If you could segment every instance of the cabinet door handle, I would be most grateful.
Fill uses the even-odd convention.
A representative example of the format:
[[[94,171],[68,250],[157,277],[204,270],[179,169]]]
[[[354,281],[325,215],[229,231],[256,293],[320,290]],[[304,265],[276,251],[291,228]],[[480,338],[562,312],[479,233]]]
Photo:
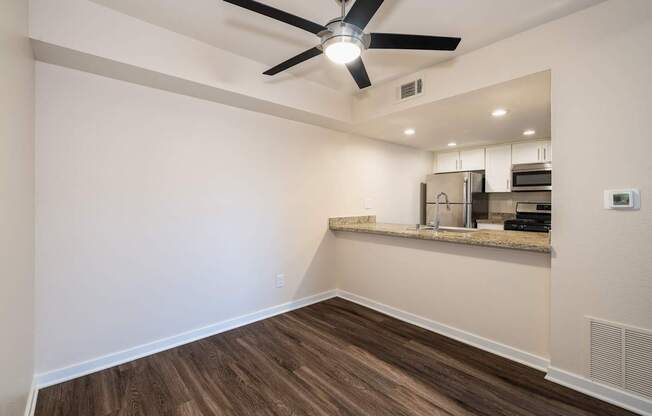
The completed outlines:
[[[539,161],[541,160],[540,156],[541,150],[541,148],[538,148],[537,151],[537,160]]]
[[[460,169],[458,167],[459,162],[460,161],[456,160],[456,170]]]
[[[510,182],[508,178],[506,181],[506,189],[509,190],[509,182]]]
[[[460,167],[459,169],[462,170],[463,168],[463,160],[461,160],[459,161]]]
[[[544,146],[543,151],[543,158],[545,162],[546,159],[546,149]]]

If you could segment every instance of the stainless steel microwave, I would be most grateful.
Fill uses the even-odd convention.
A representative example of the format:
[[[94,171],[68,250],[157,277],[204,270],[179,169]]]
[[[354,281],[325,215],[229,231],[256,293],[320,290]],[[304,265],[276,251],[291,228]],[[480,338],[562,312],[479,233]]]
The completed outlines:
[[[521,191],[552,191],[552,163],[534,163],[532,164],[518,164],[512,166],[512,191],[518,192]]]

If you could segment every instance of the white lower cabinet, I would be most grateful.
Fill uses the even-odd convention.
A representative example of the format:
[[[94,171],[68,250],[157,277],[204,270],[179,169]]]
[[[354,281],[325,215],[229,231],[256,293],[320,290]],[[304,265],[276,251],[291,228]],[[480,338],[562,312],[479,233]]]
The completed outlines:
[[[511,179],[512,157],[512,145],[500,145],[502,146],[486,147],[485,175],[485,192],[511,192]]]
[[[504,224],[484,223],[480,223],[480,221],[477,225],[478,230],[479,229],[492,230],[503,230],[504,228]]]

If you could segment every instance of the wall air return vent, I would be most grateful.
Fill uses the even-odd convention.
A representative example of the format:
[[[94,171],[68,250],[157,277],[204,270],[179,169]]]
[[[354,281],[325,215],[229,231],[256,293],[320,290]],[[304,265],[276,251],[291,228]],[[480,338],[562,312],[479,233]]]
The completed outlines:
[[[398,101],[401,102],[415,97],[423,94],[424,87],[422,77],[417,79],[403,84],[398,87]]]
[[[622,329],[619,327],[599,322],[591,321],[590,325],[591,335],[590,366],[590,374],[592,379],[617,386],[623,388],[623,372],[622,359],[623,355],[622,340]]]
[[[639,332],[634,330],[625,329],[625,369],[624,373],[625,377],[625,388],[631,391],[647,397],[652,398],[652,334]]]
[[[652,332],[617,323],[609,322],[588,317],[590,328],[590,343],[589,372],[591,379],[623,389],[648,398],[652,398]]]

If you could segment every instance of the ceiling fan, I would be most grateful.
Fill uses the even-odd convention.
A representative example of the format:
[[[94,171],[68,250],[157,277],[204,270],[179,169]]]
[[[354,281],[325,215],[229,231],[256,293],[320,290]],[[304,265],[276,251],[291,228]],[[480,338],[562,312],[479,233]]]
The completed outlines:
[[[345,64],[360,89],[371,86],[371,82],[360,55],[364,49],[397,49],[420,50],[454,51],[462,39],[458,37],[448,37],[382,33],[363,33],[364,29],[385,0],[357,0],[346,14],[346,4],[351,0],[335,0],[341,5],[341,16],[331,20],[325,25],[321,25],[253,0],[223,0],[230,3],[283,22],[317,35],[321,40],[320,44],[264,72],[265,75],[275,75],[323,53],[332,61],[339,64]]]

